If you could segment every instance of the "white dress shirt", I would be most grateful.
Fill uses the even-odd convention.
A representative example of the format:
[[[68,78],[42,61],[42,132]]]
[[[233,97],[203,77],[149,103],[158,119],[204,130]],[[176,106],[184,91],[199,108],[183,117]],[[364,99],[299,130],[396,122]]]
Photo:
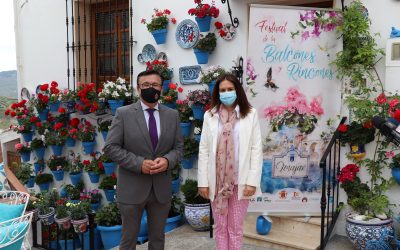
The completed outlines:
[[[240,110],[239,105],[236,105],[235,110],[237,117],[237,119],[233,130],[234,134],[235,158],[235,162],[236,172],[238,171],[239,167],[239,137],[240,131]],[[223,125],[220,119],[219,118],[218,131],[218,135],[220,135],[221,134],[223,129]],[[236,175],[235,185],[236,184],[237,184],[238,179],[237,178],[238,176]]]
[[[158,102],[154,108],[154,112],[153,112],[156,122],[158,138],[160,138],[161,131],[160,124],[160,119],[159,110],[159,105]],[[149,118],[150,116],[148,111],[146,110],[150,108],[149,107],[141,101],[141,103],[140,101],[143,110],[146,122],[147,128],[149,128]]]

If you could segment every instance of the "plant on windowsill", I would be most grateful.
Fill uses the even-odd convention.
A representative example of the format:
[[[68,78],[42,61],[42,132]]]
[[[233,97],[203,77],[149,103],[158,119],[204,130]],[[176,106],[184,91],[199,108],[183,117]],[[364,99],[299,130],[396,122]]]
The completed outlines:
[[[149,32],[151,32],[157,44],[163,44],[166,42],[167,28],[169,21],[170,21],[174,24],[176,24],[176,19],[174,18],[170,18],[171,11],[167,9],[164,10],[154,9],[154,13],[152,16],[151,20],[148,24],[145,19],[141,19],[141,23],[145,24]]]

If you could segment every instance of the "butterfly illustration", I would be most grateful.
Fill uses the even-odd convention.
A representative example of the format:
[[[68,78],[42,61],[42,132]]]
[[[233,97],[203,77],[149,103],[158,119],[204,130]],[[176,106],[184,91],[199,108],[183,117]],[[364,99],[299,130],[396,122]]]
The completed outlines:
[[[325,52],[327,56],[327,57],[331,57],[330,56],[329,50],[330,50],[336,47],[336,45],[331,45],[325,44],[325,46],[324,47],[320,45],[317,45],[321,51]]]
[[[268,70],[267,75],[267,79],[265,84],[264,85],[265,87],[270,88],[274,91],[279,88],[273,81],[272,78],[272,68],[271,66]]]

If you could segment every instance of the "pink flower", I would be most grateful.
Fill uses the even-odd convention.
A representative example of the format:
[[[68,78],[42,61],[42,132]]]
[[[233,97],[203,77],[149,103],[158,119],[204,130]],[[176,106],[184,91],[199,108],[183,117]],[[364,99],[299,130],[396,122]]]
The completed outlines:
[[[385,95],[386,94],[382,93],[376,98],[376,102],[380,105],[384,104],[384,102],[385,104],[387,100]]]
[[[385,151],[385,155],[387,158],[391,158],[395,156],[394,151],[387,151],[386,153]]]
[[[320,115],[324,114],[324,111],[322,107],[321,106],[321,98],[315,97],[314,97],[311,102],[310,105],[310,109],[311,113],[319,116]]]
[[[18,142],[15,146],[16,151],[17,150],[20,150],[24,147],[23,144],[19,143]]]
[[[389,106],[390,108],[394,108],[399,102],[399,100],[397,99],[391,99],[389,102]]]
[[[310,36],[309,31],[306,31],[302,33],[302,38],[303,40],[307,40]]]

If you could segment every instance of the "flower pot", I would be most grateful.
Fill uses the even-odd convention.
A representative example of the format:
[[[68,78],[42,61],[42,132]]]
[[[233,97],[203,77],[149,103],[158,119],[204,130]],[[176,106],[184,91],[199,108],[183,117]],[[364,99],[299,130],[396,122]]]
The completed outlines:
[[[64,170],[53,170],[55,171],[51,171],[54,176],[55,180],[58,181],[62,181],[64,178]]]
[[[111,110],[111,114],[114,116],[116,112],[116,109],[123,106],[124,102],[124,100],[108,100],[109,105]]]
[[[61,187],[60,194],[60,198],[67,198],[68,194],[65,187],[63,187],[62,189]]]
[[[193,156],[190,158],[184,158],[181,160],[182,168],[185,169],[191,169],[193,168],[193,164],[194,158]]]
[[[66,146],[69,147],[75,147],[76,144],[76,140],[70,137],[68,137],[66,141]]]
[[[114,189],[110,190],[104,189],[104,191],[107,201],[112,202],[115,200],[115,191]]]
[[[39,184],[38,185],[40,189],[40,191],[44,192],[42,191],[48,191],[49,190],[50,182],[47,183]]]
[[[32,176],[31,176],[26,184],[25,184],[27,188],[33,188],[34,186],[34,179],[36,179]]]
[[[257,233],[261,235],[266,235],[270,232],[272,223],[270,219],[265,217],[266,216],[261,215],[257,217],[256,229]]]
[[[163,105],[172,109],[176,109],[176,103],[163,103]]]
[[[75,232],[79,234],[87,231],[87,228],[89,220],[87,214],[86,217],[84,219],[76,220],[72,220],[71,218],[71,223],[73,226]]]
[[[95,145],[96,145],[96,141],[92,141],[90,142],[82,142],[83,150],[84,154],[89,154],[93,153]]]
[[[66,102],[62,102],[63,107],[65,108],[67,113],[72,113],[76,111],[75,108],[75,101],[68,101]]]
[[[198,64],[208,64],[209,53],[205,51],[197,50],[199,49],[194,48],[194,51]]]
[[[100,232],[103,245],[105,250],[109,250],[119,245],[120,244],[121,236],[122,225],[115,225],[117,226],[112,226],[108,227],[104,226],[97,226],[97,228]]]
[[[44,159],[45,151],[46,148],[44,147],[40,147],[42,148],[38,148],[34,150],[35,153],[38,159],[38,160],[42,160]]]
[[[75,237],[74,239],[62,240],[59,241],[60,249],[63,250],[69,250],[74,249],[73,247],[75,241],[75,249],[80,249],[81,246],[79,238]],[[65,245],[66,243],[66,247]]]
[[[97,212],[100,206],[100,203],[91,203],[90,206],[91,204],[91,209],[95,212]]]
[[[400,167],[394,167],[396,168],[392,168],[391,173],[393,177],[398,184],[400,184]]]
[[[65,145],[51,145],[52,150],[54,155],[56,156],[60,156],[62,155],[63,147]]]
[[[181,133],[183,137],[189,137],[191,133],[191,122],[181,122],[180,125]]]
[[[34,170],[35,174],[36,174],[41,171],[43,171],[44,167],[44,164],[38,163],[34,163]]]
[[[211,16],[206,16],[202,18],[196,17],[195,18],[195,19],[198,25],[200,32],[208,32],[210,30]]]
[[[194,138],[199,144],[201,139],[201,134],[194,134]]]
[[[184,213],[186,220],[192,228],[196,231],[202,231],[209,230],[210,226],[210,205],[209,203],[203,204],[188,204],[184,203]]]
[[[350,144],[350,153],[352,157],[358,160],[362,159],[366,154],[365,149],[365,145],[363,144]]]
[[[172,180],[172,194],[175,194],[179,192],[180,185],[181,181],[180,178],[176,178],[178,179]]]
[[[201,120],[203,120],[204,115],[205,111],[204,112],[204,107],[203,105],[199,105],[196,104],[192,105],[192,108],[194,119]]]
[[[108,163],[104,162],[101,164],[103,164],[106,176],[107,175],[111,175],[115,172],[116,164],[114,162]]]
[[[153,36],[157,44],[157,45],[164,44],[165,44],[168,31],[167,29],[159,29],[161,30],[156,30],[150,33],[153,35]]]
[[[94,249],[96,250],[101,249],[102,244],[100,235],[100,231],[96,228],[95,227],[93,232],[94,234]],[[84,249],[89,250],[90,248],[90,232],[88,229],[88,231],[84,233]]]
[[[82,176],[82,172],[75,174],[70,174],[70,177],[72,185],[77,186],[80,181]]]
[[[169,79],[165,80],[163,80],[162,88],[163,92],[168,92],[169,88],[169,84],[171,83],[171,80]]]
[[[101,131],[102,136],[104,140],[105,142],[107,137],[108,131]]]
[[[212,82],[208,84],[210,94],[211,96],[216,83],[216,80],[212,80]]]
[[[26,162],[30,161],[30,157],[31,153],[30,151],[28,152],[26,152],[20,153],[22,161],[25,162]]]
[[[379,240],[379,239],[383,240],[381,236],[385,232],[392,236],[393,236],[394,232],[393,224],[393,220],[389,218],[389,219],[384,220],[374,223],[364,221],[360,221],[352,219],[346,216],[346,234],[349,239],[353,244],[355,248],[359,250],[366,249],[366,245],[368,241],[373,240]],[[388,238],[384,240],[389,240]]]
[[[165,233],[171,231],[179,226],[182,220],[182,216],[180,214],[178,215],[173,217],[167,218],[167,220],[166,224],[164,228],[164,231]]]
[[[44,121],[48,119],[48,115],[49,111],[48,109],[45,109],[43,110],[39,112],[38,111],[39,119],[42,121]]]
[[[22,133],[22,136],[25,142],[31,142],[33,137],[33,132],[28,132],[30,133]]]
[[[55,215],[54,219],[57,224],[58,224],[59,228],[59,229],[63,230],[67,230],[71,227],[71,223],[70,218],[69,216],[64,218],[59,219],[58,220],[57,215]]]
[[[38,216],[41,221],[43,225],[50,225],[54,223],[54,221],[55,209],[53,207],[49,207],[49,208],[51,211],[49,213],[41,215],[40,212]]]
[[[57,112],[61,104],[61,101],[58,100],[54,102],[49,102],[48,104],[51,112]]]
[[[99,181],[100,175],[93,172],[88,172],[89,178],[92,184],[93,183],[98,183]]]

